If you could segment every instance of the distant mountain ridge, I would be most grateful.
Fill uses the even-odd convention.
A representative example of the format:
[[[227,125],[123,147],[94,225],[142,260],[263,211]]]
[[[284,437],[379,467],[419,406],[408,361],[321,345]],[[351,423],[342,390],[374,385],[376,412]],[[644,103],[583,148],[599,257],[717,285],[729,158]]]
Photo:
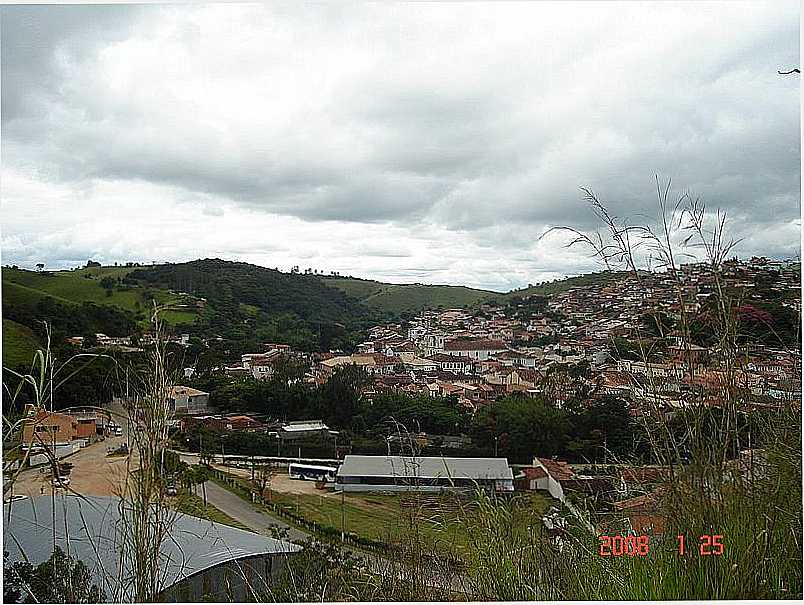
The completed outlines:
[[[612,279],[617,274],[605,272],[592,273],[534,285],[529,287],[503,293],[487,290],[450,285],[406,284],[392,284],[352,277],[330,276],[322,277],[324,283],[334,288],[341,290],[372,308],[392,314],[414,314],[426,309],[469,307],[475,307],[485,302],[505,303],[515,297],[556,294],[574,287],[580,287]]]

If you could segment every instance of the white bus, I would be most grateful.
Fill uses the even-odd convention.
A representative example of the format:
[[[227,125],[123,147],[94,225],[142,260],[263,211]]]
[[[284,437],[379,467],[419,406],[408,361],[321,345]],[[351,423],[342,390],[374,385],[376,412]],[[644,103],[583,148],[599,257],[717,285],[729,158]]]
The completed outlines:
[[[312,480],[316,481],[323,480],[329,482],[334,482],[336,476],[337,468],[333,467],[294,463],[290,463],[288,467],[288,476],[293,479]]]

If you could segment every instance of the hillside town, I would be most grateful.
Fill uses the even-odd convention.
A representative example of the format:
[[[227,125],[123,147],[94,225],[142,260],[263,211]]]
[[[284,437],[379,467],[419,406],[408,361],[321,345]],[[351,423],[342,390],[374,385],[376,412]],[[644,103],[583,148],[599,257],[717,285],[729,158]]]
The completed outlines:
[[[703,406],[715,410],[736,394],[739,415],[777,411],[801,399],[801,358],[796,325],[784,326],[785,318],[800,318],[800,264],[753,257],[750,261],[728,261],[717,281],[705,264],[683,265],[678,272],[605,273],[551,295],[524,293],[470,307],[424,310],[407,320],[374,325],[351,354],[336,350],[303,353],[287,344],[270,343],[202,370],[192,363],[184,366],[164,399],[171,426],[171,448],[189,468],[206,468],[232,489],[270,511],[269,527],[286,518],[300,535],[342,534],[340,539],[357,548],[388,549],[393,547],[360,527],[374,513],[372,494],[468,495],[479,489],[497,499],[526,502],[555,548],[563,548],[569,528],[579,525],[594,535],[664,536],[668,522],[666,504],[672,469],[656,460],[638,459],[624,442],[617,448],[596,430],[576,433],[587,445],[568,458],[549,454],[549,441],[528,450],[526,443],[513,443],[498,429],[479,443],[478,420],[491,410],[527,399],[559,411],[567,406],[570,422],[583,422],[583,409],[608,414],[622,405],[628,417],[614,417],[637,426],[647,418],[672,422],[674,416]],[[111,408],[129,410],[126,430],[107,408],[80,405],[55,412],[29,405],[23,416],[21,446],[25,462],[15,498],[60,494],[77,487],[104,503],[127,480],[124,472],[98,473],[109,461],[133,455],[131,435],[149,412],[119,389]],[[360,431],[347,416],[312,417],[305,407],[289,408],[281,415],[233,408],[226,393],[263,384],[272,389],[296,386],[309,395],[355,373],[361,409],[370,411],[381,401],[380,424]],[[707,315],[707,305],[728,290],[743,334],[736,350],[723,350],[710,323],[689,329]],[[127,337],[67,336],[65,344],[76,349],[142,355],[158,344],[158,335],[146,331]],[[383,424],[415,401],[455,407],[454,425],[439,423],[440,431]],[[765,473],[766,453],[748,443],[728,461],[729,472],[752,478]],[[339,494],[357,508],[350,518],[354,533],[322,520],[315,499],[337,499]],[[204,350],[227,339],[217,335],[204,339],[182,332],[162,335],[162,344],[177,351]],[[248,527],[247,518],[210,485],[214,505]],[[300,517],[284,499],[303,496],[314,506]],[[164,488],[172,498],[179,494],[184,474],[169,475]],[[182,580],[170,588],[199,599],[205,591]],[[60,461],[50,475],[37,475],[25,469],[46,468],[54,460]],[[271,552],[294,552],[295,545],[277,542]],[[378,438],[387,455],[376,452]]]
[[[367,396],[394,390],[411,395],[454,396],[472,412],[501,396],[512,393],[538,394],[551,368],[584,363],[591,371],[584,381],[594,392],[628,399],[635,414],[647,395],[645,384],[653,378],[661,378],[661,409],[684,408],[687,395],[706,396],[714,406],[724,379],[717,345],[703,346],[682,340],[678,329],[658,335],[646,316],[656,313],[672,322],[680,322],[684,314],[696,314],[713,294],[714,280],[704,264],[683,265],[678,278],[668,273],[647,273],[638,280],[628,274],[583,287],[576,287],[550,297],[527,296],[506,305],[481,304],[477,309],[424,310],[404,326],[398,323],[375,326],[353,355],[330,351],[310,355],[306,382],[325,383],[335,369],[349,364],[364,369],[373,379],[363,392]],[[801,398],[800,353],[795,343],[788,349],[780,342],[766,344],[751,342],[736,354],[740,367],[731,379],[746,390],[746,407],[769,407]],[[772,282],[768,290],[796,315],[801,314],[800,283],[797,263],[756,259],[728,264],[724,273],[726,286],[744,290],[742,310],[750,314],[752,299],[760,297],[751,293],[758,283]],[[286,345],[267,344],[263,351],[246,354],[223,369],[229,375],[267,379],[273,375],[273,363],[294,352]],[[642,343],[647,360],[636,350],[629,357],[616,350],[617,343]],[[557,404],[570,395],[566,392],[556,392]]]
[[[313,388],[325,385],[342,368],[357,368],[367,377],[359,394],[367,402],[394,393],[408,397],[450,398],[471,417],[505,397],[545,398],[559,409],[574,397],[622,401],[635,421],[644,415],[668,418],[690,406],[722,406],[722,390],[730,380],[740,394],[740,412],[778,409],[801,398],[801,351],[780,341],[766,344],[749,339],[735,355],[737,366],[726,372],[724,352],[714,343],[707,345],[684,340],[675,326],[702,311],[717,284],[705,264],[684,265],[678,273],[615,274],[551,295],[516,296],[501,304],[483,303],[477,307],[422,311],[407,322],[375,325],[351,355],[336,351],[302,353],[285,344],[270,343],[210,371],[235,381],[271,381],[284,363],[292,359],[303,369],[296,380]],[[630,518],[632,531],[661,531],[662,523],[655,513],[668,469],[649,464],[605,466],[605,460],[580,464],[533,452],[532,463],[505,463],[488,487],[497,493],[541,491],[564,504],[572,493],[572,501],[602,506],[596,523],[608,523],[614,513]],[[298,448],[297,463],[304,463],[301,444],[330,443],[325,467],[336,489],[368,480],[375,490],[387,490],[394,480],[359,479],[357,469],[374,464],[351,445],[338,448],[338,430],[317,419],[297,415],[283,418],[214,408],[215,394],[190,386],[197,377],[194,366],[186,366],[183,375],[188,384],[173,386],[167,402],[179,434],[261,434],[276,441],[276,459],[289,460],[288,447]],[[753,317],[769,291],[780,306],[800,315],[799,264],[755,258],[727,263],[719,286],[739,292],[739,312]],[[472,441],[458,425],[449,435],[414,431],[415,448],[467,456]],[[56,413],[58,446],[69,452],[69,442],[85,438],[86,426]],[[458,475],[475,482],[489,481],[482,458],[469,458]],[[98,347],[131,346],[127,339],[110,339],[98,334]],[[386,434],[389,449],[401,447],[400,435]],[[188,346],[187,334],[167,338],[176,346]],[[31,412],[31,423],[41,424],[43,411]],[[142,347],[150,344],[147,333],[135,341]],[[429,486],[441,485],[436,471]],[[98,419],[98,434],[109,429]],[[651,325],[657,316],[664,326]],[[567,376],[575,368],[574,380]]]
[[[0,5],[2,180],[0,356],[2,360],[3,603],[340,603],[765,601],[804,598],[802,406],[800,6],[794,2],[489,2],[25,3]]]

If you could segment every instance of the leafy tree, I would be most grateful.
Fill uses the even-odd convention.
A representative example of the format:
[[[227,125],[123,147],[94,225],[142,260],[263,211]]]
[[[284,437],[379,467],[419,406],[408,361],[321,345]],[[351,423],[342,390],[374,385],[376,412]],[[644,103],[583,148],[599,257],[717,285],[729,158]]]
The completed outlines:
[[[258,469],[255,476],[255,482],[259,492],[259,497],[264,500],[266,489],[270,489],[274,477],[276,473],[270,465],[261,465]]]
[[[575,403],[567,408],[570,415],[570,429],[568,437],[567,450],[572,453],[575,457],[592,461],[602,462],[606,457],[630,457],[634,452],[634,444],[637,437],[637,430],[626,403],[614,397],[605,397],[601,399]]]
[[[309,367],[309,363],[303,358],[291,355],[282,355],[274,364],[274,373],[271,377],[271,381],[285,385],[291,384],[299,381],[303,379]]]
[[[354,554],[337,544],[311,540],[304,547],[301,553],[289,559],[287,567],[271,588],[271,592],[263,600],[273,602],[311,602],[359,600],[371,600],[371,597],[360,598],[360,589],[370,585],[366,578],[359,559]]]
[[[494,436],[499,440],[499,454],[508,457],[510,461],[529,462],[534,455],[543,456],[551,456],[564,453],[570,427],[568,413],[540,399],[515,394],[496,401],[491,405],[480,409],[475,416],[473,431],[473,438],[481,444],[489,446],[494,443]]]
[[[653,312],[647,313],[642,316],[641,320],[646,329],[651,336],[662,338],[666,337],[674,328],[676,324],[675,320],[665,313],[657,310]]]
[[[384,437],[388,431],[388,422],[392,419],[403,424],[410,431],[423,431],[431,433],[451,435],[467,431],[469,427],[469,413],[458,401],[456,397],[436,397],[420,396],[414,397],[401,393],[389,393],[375,397],[371,402],[363,401],[355,425],[370,432],[377,432]]]
[[[57,545],[50,558],[37,566],[24,562],[7,563],[7,553],[4,553],[4,603],[97,603],[105,601],[105,593],[93,582],[88,568],[83,562],[65,554]]]
[[[345,427],[351,425],[354,416],[358,409],[362,389],[370,383],[371,379],[365,370],[355,365],[346,365],[336,369],[327,382],[318,389],[318,410],[320,417],[330,424],[336,427]]]

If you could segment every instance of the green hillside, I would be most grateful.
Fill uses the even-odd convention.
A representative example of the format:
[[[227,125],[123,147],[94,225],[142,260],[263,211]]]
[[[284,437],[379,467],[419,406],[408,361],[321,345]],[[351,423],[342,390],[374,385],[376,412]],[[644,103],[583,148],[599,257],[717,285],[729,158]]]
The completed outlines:
[[[544,282],[530,287],[512,291],[505,294],[506,298],[517,296],[522,297],[533,295],[551,295],[558,294],[577,287],[586,287],[610,281],[625,274],[621,272],[600,271],[599,272],[564,278],[550,282]]]
[[[35,350],[43,346],[31,329],[8,319],[3,319],[2,324],[3,331],[2,338],[3,351],[2,352],[2,366],[14,368],[20,366],[30,366]]]
[[[149,300],[155,300],[161,304],[168,305],[179,302],[178,297],[166,291],[153,288],[147,290],[139,285],[121,281],[136,269],[132,267],[94,267],[68,271],[46,272],[36,272],[3,267],[2,272],[4,304],[22,305],[31,308],[37,304],[44,296],[64,304],[91,303],[131,312],[138,315],[142,326],[146,325]],[[196,318],[196,313],[185,310],[172,310],[166,312],[163,317],[166,322],[172,324],[183,324],[192,323]],[[104,288],[100,280],[107,277],[115,281],[111,288]]]
[[[389,284],[371,280],[364,280],[355,278],[325,277],[324,283],[355,298],[371,308],[381,312],[396,315],[403,313],[417,313],[426,309],[473,307],[487,300],[499,298],[505,295],[496,292],[471,288],[463,286],[408,284]]]
[[[608,272],[601,272],[542,283],[528,288],[502,293],[486,290],[469,288],[464,286],[405,284],[391,284],[349,277],[323,277],[324,283],[357,299],[373,309],[396,315],[402,313],[416,313],[426,309],[473,307],[487,301],[496,301],[501,303],[515,296],[522,297],[533,295],[550,295],[560,293],[575,287],[582,287],[610,280],[615,274]]]
[[[69,271],[39,272],[3,267],[2,272],[2,304],[4,323],[4,361],[24,359],[27,364],[30,360],[30,339],[23,336],[19,329],[25,329],[25,335],[43,341],[45,334],[42,320],[48,321],[53,330],[53,336],[62,341],[67,336],[101,332],[114,336],[128,335],[140,328],[148,328],[150,301],[154,299],[164,304],[178,304],[180,297],[158,288],[147,288],[124,278],[135,268],[131,267],[95,267]],[[198,316],[196,309],[177,308],[165,312],[162,317],[168,324],[185,327],[194,323]],[[10,320],[8,340],[6,336],[6,320]]]
[[[200,332],[211,335],[225,335],[227,339],[245,343],[264,342],[281,342],[307,350],[353,347],[366,327],[379,319],[377,314],[354,298],[339,290],[327,287],[317,275],[286,273],[246,263],[211,259],[182,263],[139,268],[128,276],[144,286],[178,291],[206,301],[206,307],[195,327]]]
[[[328,286],[336,288],[342,291],[348,295],[359,300],[365,300],[370,296],[379,292],[385,287],[390,285],[378,281],[347,277],[343,278],[339,277],[323,277],[323,282]]]
[[[143,306],[143,288],[119,283],[115,279],[125,277],[133,268],[108,267],[42,273],[4,268],[2,272],[4,285],[10,283],[30,289],[43,295],[50,295],[60,300],[74,303],[87,302],[116,307],[138,312]],[[173,297],[167,292],[153,291],[154,298],[161,303],[169,302]],[[110,290],[111,294],[101,285],[101,279],[108,276],[115,280],[115,286]]]
[[[500,296],[496,293],[483,290],[477,290],[462,286],[424,285],[388,285],[365,299],[365,303],[382,311],[395,312],[417,312],[423,309],[473,307],[486,300]]]

